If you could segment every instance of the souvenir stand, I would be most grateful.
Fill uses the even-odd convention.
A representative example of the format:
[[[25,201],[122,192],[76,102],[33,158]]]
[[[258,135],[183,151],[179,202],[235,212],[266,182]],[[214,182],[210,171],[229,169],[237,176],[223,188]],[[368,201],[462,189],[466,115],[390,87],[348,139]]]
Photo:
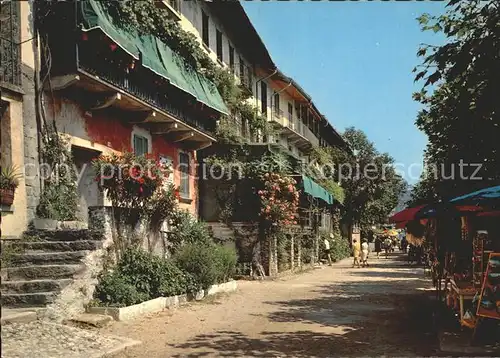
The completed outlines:
[[[500,275],[500,269],[492,268],[489,262],[496,263],[495,258],[500,258],[500,235],[498,218],[493,220],[486,220],[482,217],[476,215],[460,218],[460,233],[459,240],[451,238],[444,252],[444,267],[443,274],[445,281],[444,295],[448,306],[457,312],[457,316],[461,326],[470,328],[475,330],[482,319],[481,305],[490,308],[488,318],[495,318],[500,320],[500,292],[500,286],[495,283]],[[487,299],[480,298],[485,292]],[[489,288],[484,288],[487,283]]]

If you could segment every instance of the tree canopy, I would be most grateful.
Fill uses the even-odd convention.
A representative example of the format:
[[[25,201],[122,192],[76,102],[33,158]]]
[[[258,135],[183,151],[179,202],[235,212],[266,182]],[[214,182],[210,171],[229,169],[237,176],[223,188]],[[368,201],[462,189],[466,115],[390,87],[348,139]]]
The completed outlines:
[[[346,153],[340,159],[341,167],[341,184],[344,189],[346,198],[344,202],[345,210],[344,221],[349,224],[358,223],[362,229],[366,229],[375,224],[383,223],[397,204],[400,196],[407,188],[407,183],[401,176],[397,174],[393,166],[395,160],[387,153],[379,153],[363,131],[350,127],[344,132],[343,137],[353,151],[354,155]]]
[[[411,204],[449,198],[481,188],[500,183],[500,167],[498,161],[500,150],[500,50],[500,4],[496,1],[452,0],[448,2],[446,13],[440,16],[422,15],[418,19],[423,31],[443,32],[447,40],[443,46],[422,45],[417,54],[421,57],[422,63],[413,70],[416,74],[415,80],[424,82],[422,90],[414,95],[414,99],[425,106],[417,115],[416,126],[428,136],[428,143],[425,153],[426,168],[420,181],[413,190]]]

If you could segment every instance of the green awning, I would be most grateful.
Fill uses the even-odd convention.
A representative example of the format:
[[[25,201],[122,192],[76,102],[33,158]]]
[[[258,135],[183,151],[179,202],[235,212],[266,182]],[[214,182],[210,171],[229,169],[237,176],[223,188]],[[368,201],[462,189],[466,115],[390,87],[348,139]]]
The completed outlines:
[[[309,177],[305,175],[302,175],[302,187],[305,193],[309,194],[313,197],[320,199],[331,205],[334,203],[334,199],[332,195],[325,189]]]
[[[82,30],[87,31],[99,29],[103,32],[124,50],[136,59],[139,59],[140,52],[136,42],[136,35],[122,29],[115,25],[113,19],[100,3],[94,0],[80,2],[83,22],[83,26]]]
[[[148,35],[140,35],[136,32],[128,29],[126,30],[117,25],[101,3],[95,0],[80,1],[82,11],[83,23],[83,31],[89,31],[95,29],[99,29],[103,32],[124,50],[136,59],[142,58],[142,65],[159,75],[167,79],[171,84],[196,98],[196,100],[210,107],[223,114],[228,114],[229,111],[215,85],[206,78],[187,66],[181,56],[170,49],[169,46],[154,36]]]

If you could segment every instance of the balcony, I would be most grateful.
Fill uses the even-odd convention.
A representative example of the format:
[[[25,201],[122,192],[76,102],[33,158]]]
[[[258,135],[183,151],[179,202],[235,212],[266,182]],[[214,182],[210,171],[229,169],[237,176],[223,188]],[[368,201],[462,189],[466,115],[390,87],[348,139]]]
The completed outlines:
[[[20,36],[20,26],[19,22],[20,8],[20,3],[16,1],[1,3],[0,24],[0,86],[15,90],[19,90],[22,84],[21,79],[21,65]]]
[[[65,91],[69,98],[73,97],[81,102],[84,108],[89,111],[106,110],[118,110],[120,117],[132,123],[141,123],[150,129],[153,134],[161,134],[168,135],[173,142],[186,141],[187,146],[197,149],[204,147],[205,143],[214,141],[215,120],[208,119],[206,114],[202,114],[194,108],[189,106],[191,99],[170,86],[162,84],[144,69],[139,68],[135,71],[114,66],[113,62],[103,61],[93,53],[78,46],[78,61],[74,71],[70,71],[62,75],[54,76],[52,82],[52,89]]]
[[[167,10],[171,16],[171,17],[177,21],[181,21],[181,15],[180,4],[181,0],[162,0],[156,2],[156,6]]]
[[[289,114],[286,117],[283,112],[283,111],[277,108],[273,108],[273,112],[272,121],[281,129],[281,133],[286,137],[287,137],[290,143],[296,146],[303,151],[309,149],[313,146],[317,146],[319,143],[319,139],[311,132],[307,126],[302,123],[299,119]]]

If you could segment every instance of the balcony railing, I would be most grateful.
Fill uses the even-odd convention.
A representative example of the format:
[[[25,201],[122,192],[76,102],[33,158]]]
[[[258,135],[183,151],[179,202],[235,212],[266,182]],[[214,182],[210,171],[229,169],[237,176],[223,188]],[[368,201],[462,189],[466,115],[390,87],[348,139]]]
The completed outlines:
[[[180,0],[164,0],[170,7],[178,13],[180,12],[180,3],[179,5]]]
[[[17,87],[21,86],[21,66],[20,37],[20,2],[16,1],[1,2],[0,27],[0,84],[9,84]]]
[[[146,69],[137,69],[133,71],[129,71],[115,63],[108,61],[104,61],[87,47],[79,46],[78,57],[78,63],[79,69],[96,76],[100,79],[163,111],[184,122],[212,136],[216,122],[200,120],[200,116],[194,114],[187,108],[188,98],[179,93],[173,88],[166,89],[165,84],[156,84],[158,79]]]

